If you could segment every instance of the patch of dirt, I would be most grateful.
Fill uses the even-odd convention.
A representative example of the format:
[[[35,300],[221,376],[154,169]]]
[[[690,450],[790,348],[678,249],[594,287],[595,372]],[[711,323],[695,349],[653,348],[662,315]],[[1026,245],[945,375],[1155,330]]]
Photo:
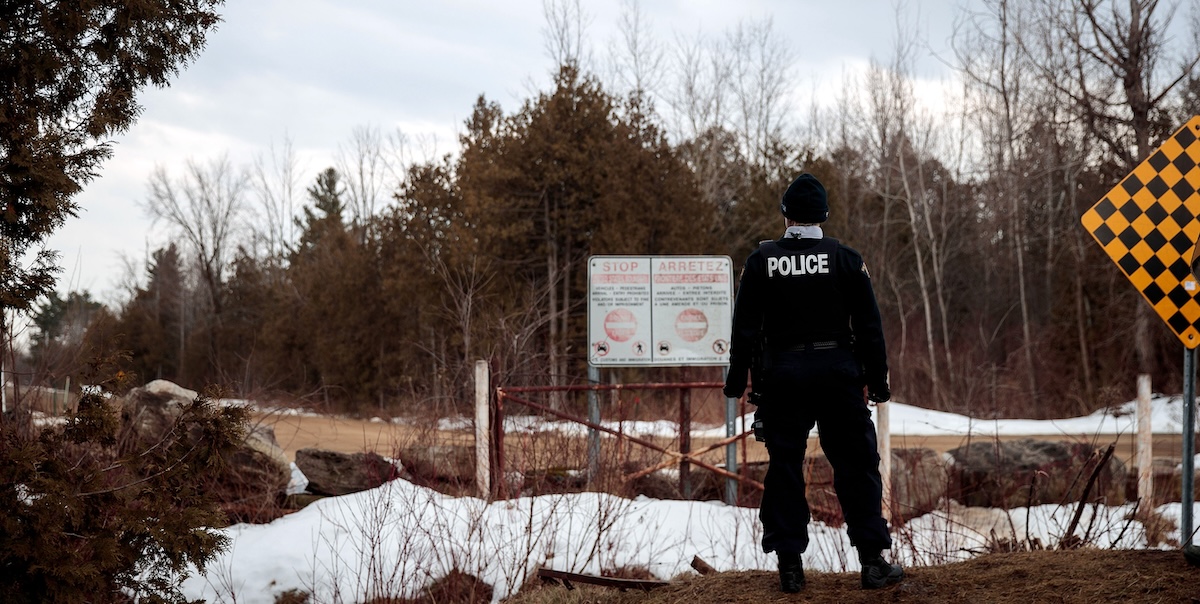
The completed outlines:
[[[752,603],[793,602],[840,604],[891,602],[934,604],[994,603],[1005,604],[1053,602],[1067,604],[1163,602],[1167,603],[1200,604],[1200,567],[1188,565],[1180,551],[1106,550],[1082,550],[1068,551],[1042,551],[987,555],[965,562],[940,566],[905,568],[906,579],[898,585],[878,591],[860,590],[858,573],[807,573],[807,588],[797,595],[779,592],[777,574],[766,571],[732,572],[682,578],[670,585],[646,593],[626,592],[588,586],[569,591],[560,585],[532,585],[504,602],[508,604],[693,604],[700,602]]]
[[[401,447],[416,442],[451,444],[473,444],[473,433],[440,431],[431,428],[431,422],[414,425],[331,416],[303,415],[293,415],[280,413],[264,413],[253,416],[254,423],[272,426],[277,440],[289,459],[295,459],[295,451],[304,448],[316,448],[351,454],[361,452],[374,452],[386,457],[393,457]]]

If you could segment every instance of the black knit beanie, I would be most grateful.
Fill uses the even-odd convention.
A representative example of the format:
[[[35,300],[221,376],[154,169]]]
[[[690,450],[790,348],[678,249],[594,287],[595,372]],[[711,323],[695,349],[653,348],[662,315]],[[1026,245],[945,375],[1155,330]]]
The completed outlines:
[[[783,195],[780,207],[782,214],[787,218],[793,221],[804,224],[820,223],[827,220],[829,212],[826,192],[823,186],[812,174],[803,173],[793,181]]]

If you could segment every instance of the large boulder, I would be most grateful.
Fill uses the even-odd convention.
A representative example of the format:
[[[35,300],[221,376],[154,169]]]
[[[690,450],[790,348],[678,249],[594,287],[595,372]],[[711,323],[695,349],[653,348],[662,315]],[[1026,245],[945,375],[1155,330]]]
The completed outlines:
[[[250,425],[242,446],[228,460],[228,470],[213,484],[206,486],[215,494],[232,521],[252,521],[269,520],[279,514],[279,504],[291,476],[290,462],[276,440],[272,427],[263,425]],[[196,393],[163,380],[156,380],[145,387],[132,389],[121,401],[122,421],[144,445],[151,446],[165,438],[182,414],[184,407],[196,398]]]
[[[650,498],[664,500],[675,500],[682,499],[679,483],[677,476],[672,476],[662,470],[658,470],[624,481],[624,494],[631,497],[642,495]],[[622,475],[628,476],[640,473],[644,469],[644,465],[633,462],[628,462],[622,465]]]
[[[475,447],[466,445],[414,445],[401,448],[399,452],[400,461],[418,484],[440,488],[473,488],[475,481]]]
[[[1101,451],[1090,444],[1023,439],[1012,441],[993,440],[974,442],[948,452],[953,460],[949,496],[967,506],[1014,508],[1030,505],[1067,503],[1079,500],[1091,474],[1101,457]],[[1112,456],[1100,471],[1096,483],[1089,494],[1089,501],[1100,501],[1115,505],[1126,502],[1127,469],[1120,460]]]
[[[692,467],[691,474],[693,499],[704,500],[724,501],[729,484],[727,477],[698,467]],[[748,485],[737,485],[737,504],[744,507],[757,507],[761,506],[762,491]],[[768,462],[750,462],[743,466],[739,465],[738,474],[760,483],[764,481],[768,466]],[[723,468],[724,464],[717,466]]]
[[[139,388],[133,388],[121,402],[122,423],[131,429],[134,436],[144,443],[151,444],[158,442],[169,432],[183,413],[183,406],[192,400],[174,396],[170,393]]]
[[[319,495],[335,496],[358,492],[374,488],[402,476],[402,469],[374,452],[350,454],[312,448],[303,448],[296,452],[295,464],[308,480],[307,492]]]
[[[844,525],[844,517],[834,487],[834,472],[831,464],[824,455],[808,454],[805,458],[804,467],[805,489],[806,497],[812,518],[832,527],[839,527]]]
[[[143,389],[152,393],[169,395],[174,398],[188,400],[188,401],[195,400],[198,396],[198,392],[194,390],[188,389],[167,380],[157,379],[146,384]]]
[[[946,496],[950,481],[949,460],[941,454],[929,448],[907,448],[905,449],[893,449],[891,453],[891,518],[894,523],[901,524],[907,520],[926,514],[938,508],[938,503]]]

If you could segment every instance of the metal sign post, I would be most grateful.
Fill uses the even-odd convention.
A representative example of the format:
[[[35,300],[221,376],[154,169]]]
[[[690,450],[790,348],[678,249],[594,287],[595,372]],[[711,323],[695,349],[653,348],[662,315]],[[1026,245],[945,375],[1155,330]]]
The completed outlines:
[[[1195,349],[1200,343],[1200,284],[1193,272],[1196,243],[1200,233],[1200,127],[1200,117],[1195,115],[1081,217],[1082,224],[1184,345],[1183,456],[1181,539],[1185,546],[1191,543],[1194,476],[1194,415],[1196,360]]]
[[[1192,544],[1193,524],[1194,454],[1195,396],[1196,352],[1195,348],[1185,348],[1184,365],[1183,424],[1182,429],[1183,442],[1182,505],[1180,526],[1182,546],[1186,547]]]
[[[600,435],[597,430],[589,428],[588,433],[588,483],[592,482],[598,477],[600,452]],[[593,389],[588,391],[588,420],[594,424],[600,424],[600,413],[598,395],[597,391]],[[600,383],[600,372],[597,366],[589,364],[588,369],[588,376],[589,384],[596,385]]]
[[[736,407],[738,399],[726,397],[725,419],[726,423],[726,438],[732,438],[738,434],[736,425],[737,413]],[[726,469],[735,475],[738,471],[737,460],[737,441],[731,441],[726,447]],[[738,497],[738,480],[727,476],[724,502],[730,505],[736,505]],[[728,374],[728,366],[722,368],[722,381],[726,381]]]

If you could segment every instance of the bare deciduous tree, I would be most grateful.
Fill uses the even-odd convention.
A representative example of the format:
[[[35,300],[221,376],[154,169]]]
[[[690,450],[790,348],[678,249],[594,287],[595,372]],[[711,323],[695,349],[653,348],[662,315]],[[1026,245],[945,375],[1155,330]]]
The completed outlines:
[[[665,78],[665,53],[659,41],[650,34],[651,26],[642,10],[640,0],[622,0],[620,20],[618,26],[620,39],[611,44],[609,54],[614,90],[623,91],[628,95],[637,95],[651,100],[657,93]]]
[[[580,0],[543,0],[543,12],[546,23],[543,29],[543,42],[545,50],[557,71],[558,66],[570,65],[586,70],[590,65],[591,58],[587,43],[587,30],[591,22],[591,18],[582,7]]]
[[[265,253],[268,258],[282,258],[296,239],[296,211],[295,202],[296,192],[300,184],[299,166],[292,140],[285,136],[279,147],[271,143],[266,154],[256,157],[251,177],[253,191],[259,202],[258,206],[261,213],[261,220],[256,220],[251,227],[256,243],[261,242],[265,247]]]
[[[191,249],[214,316],[220,317],[222,310],[224,274],[229,265],[240,225],[239,219],[243,210],[248,179],[243,171],[233,166],[227,156],[222,156],[204,164],[190,160],[182,177],[174,180],[161,165],[150,176],[150,194],[144,206],[148,214],[156,221],[163,221],[178,232]]]
[[[1034,0],[1037,8],[1038,40],[1045,47],[1066,50],[1065,57],[1042,55],[1046,60],[1038,64],[1045,78],[1070,100],[1075,113],[1089,135],[1100,142],[1129,171],[1151,153],[1151,139],[1172,129],[1170,125],[1161,123],[1171,92],[1192,73],[1200,60],[1200,51],[1193,48],[1177,57],[1175,66],[1164,66],[1167,34],[1178,4],[1162,4],[1159,0],[1083,0],[1067,3],[1050,0]],[[1140,373],[1152,372],[1151,308],[1139,303],[1135,316],[1135,346]]]
[[[794,58],[788,46],[774,32],[772,21],[768,18],[757,22],[743,22],[727,33],[728,55],[730,62],[731,81],[737,108],[736,129],[740,136],[747,158],[752,165],[764,165],[769,161],[771,147],[781,141],[788,121],[786,117],[791,111],[786,97],[794,83],[790,67]]]
[[[984,168],[992,182],[997,214],[1009,216],[1006,224],[996,225],[1010,243],[1016,270],[1016,280],[1023,338],[1023,359],[1030,393],[1037,392],[1033,323],[1031,314],[1027,264],[1028,244],[1025,226],[1028,214],[1024,206],[1023,167],[1019,162],[1018,142],[1023,140],[1039,113],[1030,101],[1034,86],[1028,56],[1020,50],[1028,17],[1027,8],[1010,0],[991,0],[986,3],[987,15],[974,15],[965,31],[960,31],[956,51],[959,72],[963,74],[971,102],[969,110],[978,131]]]
[[[359,126],[354,128],[348,144],[339,148],[337,155],[337,170],[345,178],[347,206],[350,210],[353,223],[362,227],[376,214],[385,197],[390,194],[389,187],[395,184],[394,177],[396,171],[390,164],[390,159],[385,151],[385,138],[379,129],[373,126]]]

